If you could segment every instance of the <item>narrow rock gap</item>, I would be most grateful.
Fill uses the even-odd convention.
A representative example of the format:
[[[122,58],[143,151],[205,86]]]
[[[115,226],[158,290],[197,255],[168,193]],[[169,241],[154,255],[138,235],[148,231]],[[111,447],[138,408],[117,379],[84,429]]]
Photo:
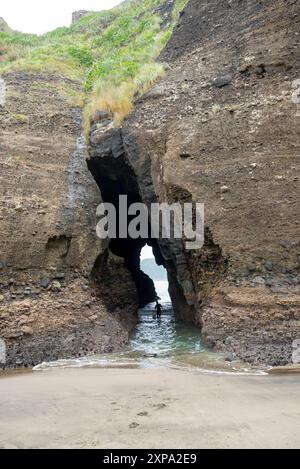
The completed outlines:
[[[119,195],[126,195],[128,199],[128,205],[135,203],[141,202],[137,184],[132,169],[127,165],[121,152],[115,157],[109,148],[101,158],[93,158],[88,161],[88,167],[97,183],[101,193],[103,202],[109,203],[113,204],[117,212],[117,220],[119,220]],[[154,284],[151,278],[143,272],[140,267],[140,257],[142,248],[148,243],[155,246],[155,240],[123,238],[110,239],[108,250],[113,255],[124,259],[124,264],[131,274],[136,286],[139,298],[139,306],[142,307],[149,303],[154,302],[157,296]],[[159,262],[161,262],[158,245],[154,249]],[[99,269],[99,260],[95,267]],[[117,232],[119,232],[119,227],[117,221]],[[130,216],[127,221],[130,222]]]
[[[184,256],[181,241],[177,240],[136,239],[127,238],[123,239],[118,238],[110,240],[108,248],[111,254],[124,259],[124,265],[130,272],[137,288],[140,308],[156,300],[157,295],[153,281],[140,269],[140,257],[143,247],[147,244],[152,247],[156,263],[166,268],[168,273],[169,290],[174,310],[175,316],[188,322],[194,322],[195,318],[193,285],[189,282],[187,270],[183,274]],[[117,220],[119,216],[119,195],[126,195],[128,199],[128,204],[144,202],[149,206],[149,200],[143,196],[143,188],[137,178],[125,151],[122,133],[118,130],[108,131],[101,127],[95,127],[92,124],[91,142],[89,153],[88,167],[96,182],[101,192],[103,202],[113,204],[117,210]],[[152,186],[150,173],[144,175],[148,185]],[[95,264],[94,275],[99,269],[99,261]],[[157,201],[153,190],[152,201]],[[151,233],[151,227],[149,221],[149,233]],[[117,234],[119,231],[119,227],[117,222]],[[128,216],[128,223],[132,220]]]

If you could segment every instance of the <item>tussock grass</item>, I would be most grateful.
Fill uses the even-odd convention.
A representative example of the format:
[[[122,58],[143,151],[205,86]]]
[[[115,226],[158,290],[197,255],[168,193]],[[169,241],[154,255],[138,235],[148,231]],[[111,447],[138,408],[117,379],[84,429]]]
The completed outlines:
[[[180,14],[182,10],[183,10],[187,3],[187,0],[177,0],[174,5],[173,12],[172,11],[173,20],[176,21],[177,21]]]
[[[116,127],[120,126],[123,121],[132,110],[134,100],[145,93],[164,72],[164,68],[163,64],[155,63],[144,65],[137,76],[119,85],[114,85],[107,82],[98,82],[91,95],[88,103],[85,109],[85,124],[84,129],[86,138],[88,139],[90,128],[90,120],[97,121],[97,111],[101,110],[106,111],[114,119],[114,123]]]

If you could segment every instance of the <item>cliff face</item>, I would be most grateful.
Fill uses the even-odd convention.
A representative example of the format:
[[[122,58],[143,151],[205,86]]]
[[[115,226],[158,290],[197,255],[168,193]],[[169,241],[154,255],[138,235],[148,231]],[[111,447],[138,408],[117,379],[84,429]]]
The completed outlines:
[[[2,210],[1,230],[4,240],[0,248],[1,263],[15,269],[38,269],[42,265],[45,270],[62,266],[66,267],[91,269],[95,260],[101,249],[101,245],[90,228],[95,225],[95,210],[100,199],[99,192],[89,172],[85,161],[86,153],[81,127],[81,110],[70,103],[63,93],[64,89],[72,88],[79,93],[80,84],[54,74],[40,74],[17,72],[2,75],[5,97],[1,112],[1,172]]]
[[[169,64],[169,72],[136,106],[135,110],[122,129],[127,158],[135,171],[143,199],[148,200],[155,195],[161,201],[183,200],[188,195],[195,202],[205,202],[206,243],[203,251],[179,252],[181,263],[174,251],[169,253],[173,261],[175,274],[189,303],[193,302],[196,322],[200,325],[207,341],[219,349],[231,351],[246,360],[285,363],[291,360],[292,341],[300,335],[299,282],[299,110],[293,96],[299,75],[299,1],[205,1],[191,0],[160,59]],[[192,282],[195,299],[190,292]]]
[[[198,324],[206,341],[219,350],[225,350],[247,361],[283,364],[291,361],[292,342],[300,336],[299,181],[299,2],[294,0],[200,0],[190,0],[160,58],[167,66],[167,73],[151,90],[135,103],[135,110],[119,129],[114,128],[112,113],[97,108],[90,122],[90,145],[86,150],[82,135],[81,108],[72,100],[81,94],[81,82],[64,77],[62,73],[17,71],[2,74],[0,81],[1,220],[0,233],[0,334],[8,346],[8,366],[31,365],[46,360],[114,350],[124,345],[135,322],[134,314],[138,305],[155,297],[154,285],[139,272],[139,253],[145,241],[112,241],[110,245],[97,239],[95,212],[100,199],[99,186],[104,200],[115,202],[120,194],[127,194],[132,202],[200,202],[205,204],[205,246],[202,250],[186,251],[181,241],[147,240],[153,247],[157,263],[167,268],[174,309],[178,317]],[[110,43],[111,34],[120,47],[120,57],[127,63],[127,50],[135,52],[130,70],[137,66],[149,23],[143,21],[142,36],[136,42],[136,2],[130,2],[132,28],[120,37],[116,33],[123,19],[109,26],[92,15],[90,24],[75,23],[76,40],[82,40],[81,28],[93,27],[91,39],[80,48],[69,50],[68,30],[53,34],[52,50],[57,54],[57,41],[65,41],[66,64],[73,67],[76,59],[87,72],[93,59],[88,52],[91,45],[97,61],[92,68],[93,73],[102,73],[97,46]],[[157,36],[157,21],[161,21],[164,42],[176,8],[185,3],[168,1],[153,5],[155,17],[149,19],[153,42]],[[32,60],[41,59],[42,45],[32,55]],[[116,79],[111,71],[104,78],[105,84]],[[54,66],[62,65],[59,53]],[[51,56],[47,57],[47,68],[51,65]]]
[[[88,103],[92,110],[98,111],[98,100],[103,101],[103,92],[99,94],[95,83],[111,95],[111,102],[117,106],[114,92],[131,107],[131,100],[140,86],[144,89],[162,69],[152,62],[168,39],[183,1],[129,0],[112,10],[101,12],[76,12],[71,28],[59,28],[41,37],[10,31],[4,22],[0,22],[0,148],[1,160],[0,207],[0,338],[5,340],[7,348],[7,367],[34,365],[42,361],[115,350],[123,346],[136,322],[136,308],[156,298],[154,284],[139,268],[139,246],[128,255],[126,248],[117,243],[108,254],[108,242],[101,242],[96,235],[96,207],[102,201],[99,189],[86,164],[87,153],[83,133],[83,106]],[[128,86],[122,96],[118,88],[126,80]],[[86,118],[85,133],[90,125]]]
[[[0,109],[1,192],[0,261],[0,336],[5,339],[8,351],[7,366],[34,365],[42,361],[83,354],[91,350],[95,352],[110,351],[126,343],[129,333],[135,322],[134,316],[137,306],[134,287],[128,273],[124,271],[122,266],[102,270],[104,279],[96,284],[89,277],[98,258],[98,267],[107,247],[96,236],[96,208],[101,199],[99,191],[87,168],[85,143],[82,134],[81,110],[69,101],[70,90],[80,94],[80,84],[55,74],[17,72],[2,75],[2,105]],[[113,271],[118,271],[118,278],[123,287],[111,281]],[[126,306],[122,310],[125,315],[120,316],[120,302]],[[114,287],[118,292],[118,298],[114,293]]]

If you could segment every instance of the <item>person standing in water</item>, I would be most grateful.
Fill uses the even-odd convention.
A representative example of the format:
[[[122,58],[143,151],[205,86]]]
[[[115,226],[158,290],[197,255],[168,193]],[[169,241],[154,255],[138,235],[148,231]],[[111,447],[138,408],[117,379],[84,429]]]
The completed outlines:
[[[157,300],[155,308],[156,314],[156,319],[161,319],[162,314],[163,310],[163,309],[160,303]]]

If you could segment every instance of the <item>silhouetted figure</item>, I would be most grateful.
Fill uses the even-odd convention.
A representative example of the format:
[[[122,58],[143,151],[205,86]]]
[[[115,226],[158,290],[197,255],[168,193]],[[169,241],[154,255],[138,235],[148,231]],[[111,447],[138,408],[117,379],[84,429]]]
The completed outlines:
[[[161,319],[162,314],[163,310],[163,309],[160,303],[157,301],[155,308],[156,313],[156,317],[157,319]]]

